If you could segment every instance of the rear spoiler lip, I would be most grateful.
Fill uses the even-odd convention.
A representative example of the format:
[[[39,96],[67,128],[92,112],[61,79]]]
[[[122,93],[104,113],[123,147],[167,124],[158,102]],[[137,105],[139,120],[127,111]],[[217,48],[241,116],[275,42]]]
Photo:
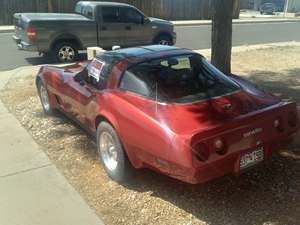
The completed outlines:
[[[255,116],[265,112],[270,111],[277,108],[282,107],[286,107],[292,105],[294,105],[297,110],[297,107],[295,102],[282,102],[282,101],[278,103],[261,109],[256,111],[252,112],[242,115],[241,115],[236,118],[237,120],[242,119],[249,117]]]
[[[295,102],[279,102],[279,103],[272,105],[256,111],[243,115],[237,116],[234,120],[230,122],[228,122],[232,124],[227,126],[225,124],[227,123],[226,122],[220,125],[209,127],[211,128],[196,131],[191,135],[192,139],[191,140],[191,144],[198,142],[203,141],[216,137],[221,133],[229,131],[234,131],[234,130],[242,128],[243,126],[247,126],[250,124],[246,121],[247,119],[252,120],[256,117],[259,117],[256,119],[262,119],[260,118],[264,116],[264,113],[274,110],[282,108],[294,108],[294,109],[297,114],[298,123],[297,127],[294,128],[299,131],[299,117],[296,104]],[[226,126],[226,130],[222,129],[225,125]]]

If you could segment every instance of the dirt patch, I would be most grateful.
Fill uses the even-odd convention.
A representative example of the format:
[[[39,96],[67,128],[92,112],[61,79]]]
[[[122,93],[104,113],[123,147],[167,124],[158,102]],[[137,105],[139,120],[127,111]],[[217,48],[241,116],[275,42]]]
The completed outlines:
[[[48,117],[44,115],[37,96],[34,79],[34,74],[30,72],[11,79],[6,88],[0,95],[1,98],[10,111],[15,115],[76,189],[103,220],[108,225],[121,224],[139,225],[144,224],[180,225],[193,224],[221,224],[242,225],[253,224],[266,225],[289,224],[293,225],[300,224],[300,154],[297,143],[292,146],[280,155],[275,155],[266,163],[238,177],[227,176],[202,185],[188,185],[148,170],[139,171],[136,176],[126,184],[122,185],[117,184],[108,178],[97,159],[96,148],[93,140],[82,131],[73,123],[61,115],[54,117]],[[233,53],[233,69],[234,73],[246,76],[260,86],[284,98],[295,100],[300,106],[300,47],[276,47],[267,49]]]

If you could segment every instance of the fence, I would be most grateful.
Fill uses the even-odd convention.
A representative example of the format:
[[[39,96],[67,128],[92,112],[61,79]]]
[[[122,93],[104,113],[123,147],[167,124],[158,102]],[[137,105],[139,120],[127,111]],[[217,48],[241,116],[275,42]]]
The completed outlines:
[[[209,17],[209,0],[116,0],[119,2],[123,2],[131,4],[143,11],[146,15],[165,19],[174,20],[184,20],[201,19],[205,19]],[[13,14],[17,12],[46,12],[51,11],[51,7],[53,10],[53,12],[63,12],[68,13],[73,12],[75,5],[79,0],[51,0],[53,1],[45,0],[0,0],[0,24],[13,24]],[[49,1],[51,3],[49,6]]]

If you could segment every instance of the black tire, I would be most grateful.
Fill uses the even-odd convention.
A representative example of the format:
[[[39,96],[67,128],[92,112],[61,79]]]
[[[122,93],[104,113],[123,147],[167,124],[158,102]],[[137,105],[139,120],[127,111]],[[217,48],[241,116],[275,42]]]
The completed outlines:
[[[58,42],[54,47],[54,49],[52,53],[57,61],[62,63],[66,63],[73,62],[77,60],[78,60],[78,47],[75,43],[71,42]]]
[[[40,79],[37,83],[37,87],[38,93],[42,106],[44,113],[48,115],[53,115],[55,114],[55,110],[51,108],[51,105],[50,105],[48,92],[44,84]],[[45,102],[46,98],[45,100],[46,97],[48,102]]]
[[[107,122],[104,121],[99,124],[97,128],[97,149],[99,157],[100,160],[103,165],[104,168],[109,177],[113,180],[120,183],[127,181],[130,176],[132,175],[133,169],[133,168],[125,152],[122,144],[116,132],[112,126]],[[114,143],[115,149],[117,156],[116,158],[117,164],[115,167],[111,166],[110,165],[107,160],[107,154],[105,150],[103,150],[106,143],[103,142],[105,142],[103,138],[104,134],[106,137],[107,133],[110,137]],[[101,146],[102,143],[102,148]]]
[[[173,43],[172,39],[169,35],[163,34],[164,35],[159,35],[156,39],[155,37],[154,44],[163,45],[169,45],[169,46],[173,45]]]

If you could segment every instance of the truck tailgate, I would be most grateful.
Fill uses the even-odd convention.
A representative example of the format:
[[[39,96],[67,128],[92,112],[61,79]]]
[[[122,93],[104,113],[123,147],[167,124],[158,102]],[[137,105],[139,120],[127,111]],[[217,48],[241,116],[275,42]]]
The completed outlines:
[[[18,13],[17,13],[15,14],[14,15],[14,20],[15,30],[14,39],[18,44],[22,41],[28,42],[29,41],[26,33],[26,29],[28,25],[28,23],[23,17],[22,19],[22,14]]]

